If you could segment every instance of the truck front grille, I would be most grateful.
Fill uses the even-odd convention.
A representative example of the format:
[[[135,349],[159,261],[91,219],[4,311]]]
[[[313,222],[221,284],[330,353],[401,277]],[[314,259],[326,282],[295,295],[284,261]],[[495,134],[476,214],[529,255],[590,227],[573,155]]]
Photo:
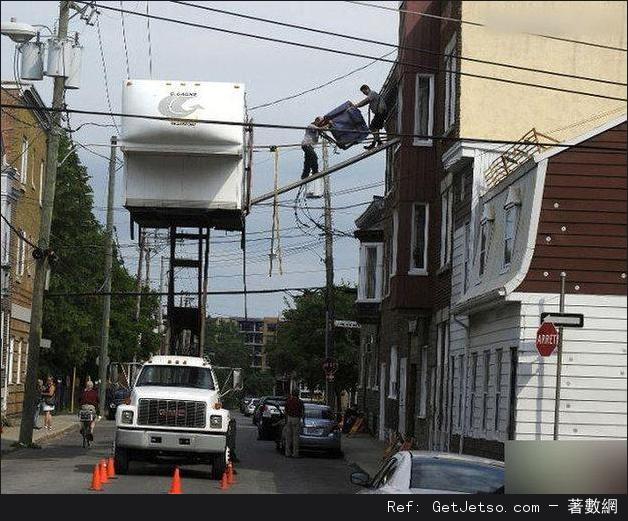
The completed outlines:
[[[204,428],[206,424],[206,402],[180,400],[158,399],[140,399],[138,410],[138,425],[145,425],[198,428]]]

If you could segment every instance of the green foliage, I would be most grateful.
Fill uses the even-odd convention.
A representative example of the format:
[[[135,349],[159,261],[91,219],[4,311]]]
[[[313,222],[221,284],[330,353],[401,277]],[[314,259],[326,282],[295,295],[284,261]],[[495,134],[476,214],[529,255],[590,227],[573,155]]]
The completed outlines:
[[[59,262],[51,269],[50,292],[97,292],[103,286],[105,251],[105,230],[93,214],[94,195],[88,181],[89,176],[75,151],[70,152],[73,145],[66,136],[62,136],[59,151],[59,159],[67,158],[58,171],[51,234],[51,247],[59,257]],[[44,310],[43,336],[52,340],[52,348],[48,351],[42,351],[41,372],[51,372],[55,374],[70,374],[76,365],[78,373],[95,375],[97,371],[96,360],[99,351],[102,308],[102,297],[56,297],[45,299]],[[158,335],[154,331],[157,325],[158,298],[152,295],[143,297],[139,323],[135,321],[135,298],[113,296],[111,306],[109,357],[111,361],[131,361],[135,355],[139,360],[158,349],[159,343]],[[134,291],[136,282],[126,269],[114,247],[112,291]],[[142,332],[141,347],[137,348],[137,332]]]
[[[325,300],[323,291],[311,291],[294,298],[294,305],[284,311],[283,320],[278,330],[277,343],[267,348],[270,364],[276,376],[293,374],[298,379],[302,380],[309,389],[324,388],[325,380],[322,364],[325,357]],[[334,333],[335,347],[334,357],[338,363],[338,370],[335,376],[335,387],[337,392],[354,389],[357,383],[358,373],[358,352],[359,340],[354,330],[336,329]],[[336,287],[334,292],[336,317],[341,319],[350,320],[354,318],[354,293],[346,290],[352,288],[344,285]]]

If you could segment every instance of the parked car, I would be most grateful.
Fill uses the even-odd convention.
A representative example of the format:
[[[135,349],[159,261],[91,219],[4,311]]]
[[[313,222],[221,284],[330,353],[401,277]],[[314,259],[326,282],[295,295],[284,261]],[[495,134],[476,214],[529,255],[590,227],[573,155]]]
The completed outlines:
[[[341,435],[339,427],[332,409],[328,406],[314,403],[306,403],[304,406],[304,417],[302,431],[299,438],[300,450],[323,451],[333,456],[338,457],[342,455],[341,446]],[[285,451],[286,438],[283,426],[286,423],[282,421],[280,430],[276,435],[276,443],[277,449],[281,452]]]
[[[255,412],[260,414],[257,422],[258,434],[258,440],[274,440],[275,436],[273,433],[277,423],[281,421],[285,410],[286,397],[268,397],[260,401],[260,404]]]
[[[481,494],[504,493],[504,463],[500,461],[450,453],[423,451],[403,451],[396,454],[384,462],[373,478],[363,471],[351,473],[351,482],[365,488],[357,493],[368,494]]]
[[[246,406],[244,411],[244,415],[247,416],[252,416],[260,401],[260,399],[258,398],[252,398]]]
[[[279,396],[263,396],[259,398],[259,402],[256,408],[253,413],[252,422],[254,425],[258,425],[258,423],[261,417],[263,408],[265,404],[269,401],[282,401],[285,403],[287,397]]]

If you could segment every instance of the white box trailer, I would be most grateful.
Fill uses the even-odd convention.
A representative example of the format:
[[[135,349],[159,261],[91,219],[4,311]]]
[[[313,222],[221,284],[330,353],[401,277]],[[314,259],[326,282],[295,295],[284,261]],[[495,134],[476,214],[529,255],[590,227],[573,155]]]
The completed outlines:
[[[132,219],[142,227],[203,226],[232,230],[241,229],[246,185],[244,181],[245,129],[239,124],[246,121],[245,92],[244,84],[233,83],[146,80],[125,80],[122,101],[123,114],[121,144],[124,155],[125,177],[125,206],[131,213]],[[227,125],[202,123],[198,120],[224,121],[237,124]],[[173,120],[137,118],[131,115],[155,116],[159,118],[178,118]]]

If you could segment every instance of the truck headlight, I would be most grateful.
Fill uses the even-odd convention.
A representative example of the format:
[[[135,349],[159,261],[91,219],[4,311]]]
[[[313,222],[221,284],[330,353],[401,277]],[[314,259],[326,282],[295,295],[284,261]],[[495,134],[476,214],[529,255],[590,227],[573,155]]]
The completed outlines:
[[[222,416],[217,415],[214,415],[210,416],[210,427],[213,428],[221,428],[222,426]]]
[[[132,424],[134,415],[133,411],[129,410],[126,410],[122,412],[121,417],[121,423],[128,424]]]

